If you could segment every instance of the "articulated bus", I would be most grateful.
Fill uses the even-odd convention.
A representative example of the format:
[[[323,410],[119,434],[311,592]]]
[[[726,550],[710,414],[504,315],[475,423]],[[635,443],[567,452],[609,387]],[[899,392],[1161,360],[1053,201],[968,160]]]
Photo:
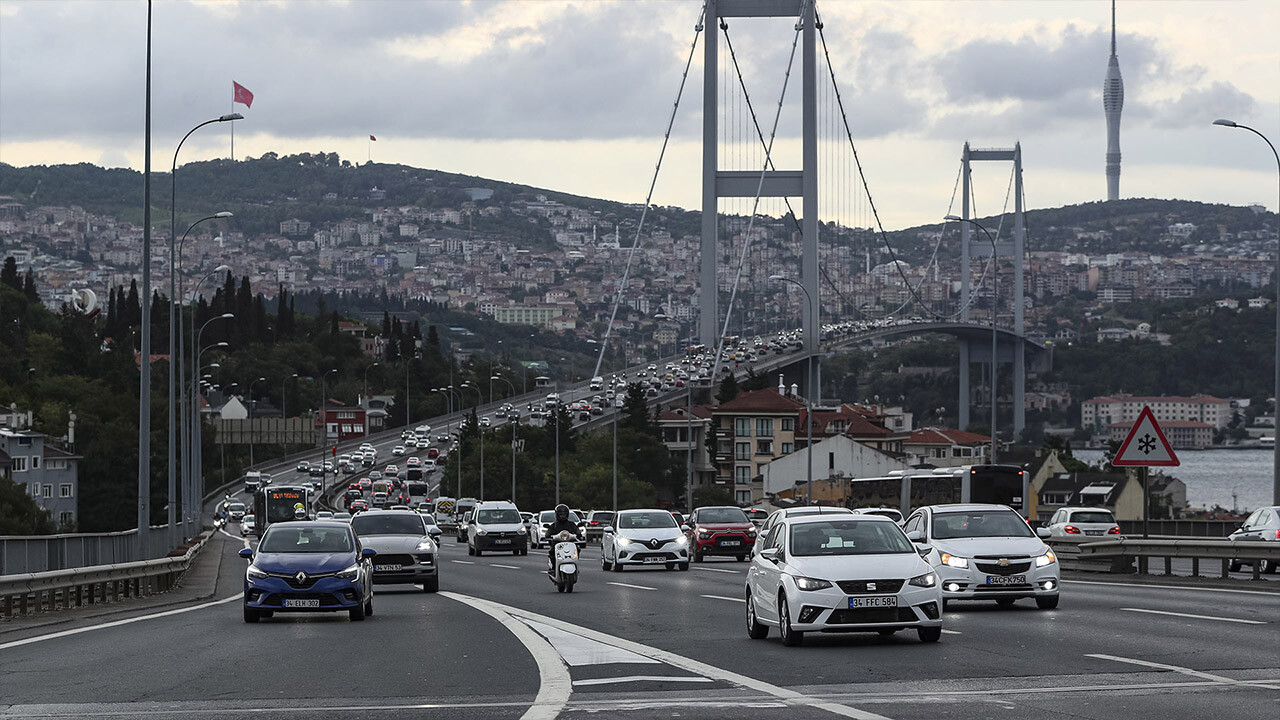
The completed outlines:
[[[958,467],[891,471],[885,476],[852,479],[852,507],[898,506],[906,518],[913,510],[922,506],[950,503],[986,503],[1006,505],[1028,518],[1035,519],[1036,499],[1030,485],[1030,475],[1017,465],[971,465]]]

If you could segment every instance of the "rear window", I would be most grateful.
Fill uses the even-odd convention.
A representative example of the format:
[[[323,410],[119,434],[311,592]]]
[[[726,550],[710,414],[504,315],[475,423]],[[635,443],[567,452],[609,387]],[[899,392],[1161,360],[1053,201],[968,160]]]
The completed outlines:
[[[1073,512],[1070,516],[1070,521],[1080,523],[1107,523],[1114,524],[1115,520],[1111,513],[1103,511],[1089,511],[1085,512]]]
[[[1012,511],[981,511],[936,513],[933,518],[933,538],[938,539],[970,538],[979,537],[1035,537],[1034,533],[1022,518]]]

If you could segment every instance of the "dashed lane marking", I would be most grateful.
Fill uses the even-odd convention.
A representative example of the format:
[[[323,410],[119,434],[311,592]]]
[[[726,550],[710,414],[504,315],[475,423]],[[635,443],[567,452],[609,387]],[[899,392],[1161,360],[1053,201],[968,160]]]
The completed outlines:
[[[501,564],[491,563],[490,565],[493,567],[503,568],[510,569],[523,569],[517,566]]]
[[[655,682],[668,683],[672,682],[701,683],[710,683],[715,681],[709,678],[696,676],[625,676],[621,677],[599,678],[576,680],[572,682],[574,686],[600,685],[618,683],[641,682]]]
[[[625,583],[617,582],[609,582],[606,584],[622,587],[652,591],[656,590],[656,588],[644,586]]]
[[[451,560],[452,563],[461,564],[475,565],[476,563],[472,561],[456,560]]]
[[[699,596],[701,597],[711,599],[712,599],[736,602],[741,603],[745,603],[745,599],[733,597],[704,594]]]
[[[1167,611],[1139,608],[1121,607],[1120,610],[1125,611],[1196,619],[1257,625],[1268,624],[1264,621],[1235,618],[1231,618]]]
[[[963,633],[962,632],[943,628],[941,631],[944,634],[959,635]]]
[[[724,569],[701,567],[694,567],[693,569],[706,572],[728,573],[733,574],[740,574],[742,571]]]

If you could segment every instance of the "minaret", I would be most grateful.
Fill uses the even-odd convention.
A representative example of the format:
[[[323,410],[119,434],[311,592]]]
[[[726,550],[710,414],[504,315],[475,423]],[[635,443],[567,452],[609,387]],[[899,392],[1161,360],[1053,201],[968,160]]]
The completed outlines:
[[[1115,0],[1112,0],[1112,22],[1111,51],[1103,89],[1103,102],[1107,128],[1106,174],[1107,182],[1107,200],[1118,200],[1121,156],[1119,141],[1120,119],[1124,98],[1124,90],[1116,52],[1115,19]]]

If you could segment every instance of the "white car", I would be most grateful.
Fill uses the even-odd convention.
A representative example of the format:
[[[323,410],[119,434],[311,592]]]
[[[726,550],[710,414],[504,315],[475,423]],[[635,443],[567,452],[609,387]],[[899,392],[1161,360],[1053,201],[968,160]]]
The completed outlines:
[[[796,506],[775,511],[769,515],[763,524],[759,527],[757,536],[758,540],[752,545],[752,555],[757,554],[763,547],[763,539],[777,524],[786,519],[823,514],[840,514],[847,515],[853,512],[846,508],[812,505],[807,506]]]
[[[902,512],[895,508],[885,507],[862,507],[860,508],[855,508],[851,511],[856,514],[863,514],[878,515],[890,518],[900,525],[905,521]]]
[[[816,514],[782,519],[775,524],[763,542],[764,548],[753,557],[746,582],[746,618],[749,638],[764,639],[773,627],[778,628],[784,645],[801,645],[805,632],[877,632],[884,636],[913,627],[922,642],[937,642],[942,632],[942,600],[938,575],[893,521],[878,515]]]
[[[1105,508],[1091,507],[1064,507],[1056,511],[1047,525],[1051,537],[1120,536],[1120,528],[1111,512]]]
[[[605,528],[601,537],[602,569],[621,572],[626,565],[658,565],[670,570],[678,567],[682,572],[689,569],[688,539],[677,524],[669,511],[653,509],[649,510],[620,510]]]
[[[396,445],[392,451],[392,455],[398,457],[404,455],[406,451],[405,445]]]
[[[498,551],[511,552],[515,555],[528,555],[528,531],[516,506],[509,502],[479,502],[468,518],[467,533],[468,555],[480,557],[486,551]]]
[[[1061,579],[1059,565],[1053,552],[1040,538],[1050,535],[1045,527],[1034,532],[1023,518],[1008,506],[989,504],[953,504],[929,506],[916,510],[902,528],[913,542],[930,548],[928,559],[939,575],[944,601],[961,600],[994,600],[1006,607],[1021,598],[1034,598],[1039,609],[1052,609],[1058,606]]]

